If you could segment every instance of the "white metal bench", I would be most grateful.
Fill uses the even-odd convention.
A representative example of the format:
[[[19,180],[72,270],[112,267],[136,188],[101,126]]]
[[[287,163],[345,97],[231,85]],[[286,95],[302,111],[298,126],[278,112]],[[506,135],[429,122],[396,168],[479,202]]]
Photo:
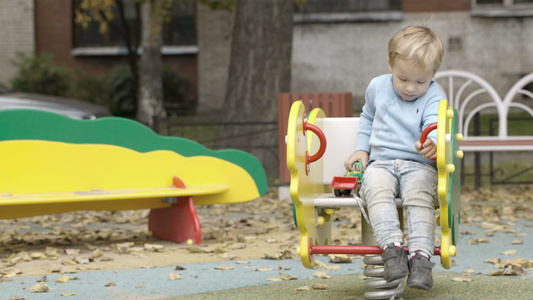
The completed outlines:
[[[528,74],[514,84],[503,99],[499,95],[490,83],[479,76],[469,72],[457,70],[445,70],[437,73],[435,79],[445,94],[451,106],[458,110],[458,131],[463,134],[464,138],[460,145],[460,149],[466,152],[472,152],[476,153],[483,152],[522,151],[533,151],[533,136],[509,136],[508,131],[508,115],[511,108],[526,111],[533,119],[533,106],[514,101],[520,96],[524,96],[533,103],[533,93],[525,88],[533,81],[533,73]],[[487,111],[497,112],[498,118],[498,134],[494,136],[471,136],[468,130],[477,113]],[[477,159],[476,172],[476,187],[480,185],[480,172],[479,159]]]

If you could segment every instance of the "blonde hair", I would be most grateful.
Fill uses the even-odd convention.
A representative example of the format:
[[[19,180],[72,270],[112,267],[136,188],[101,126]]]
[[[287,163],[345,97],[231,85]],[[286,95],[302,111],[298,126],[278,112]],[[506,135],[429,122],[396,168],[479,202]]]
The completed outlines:
[[[389,62],[391,68],[397,60],[400,59],[410,63],[416,64],[424,69],[432,68],[435,73],[440,66],[444,52],[443,44],[438,35],[432,30],[423,26],[408,26],[394,35],[389,42],[388,48]]]

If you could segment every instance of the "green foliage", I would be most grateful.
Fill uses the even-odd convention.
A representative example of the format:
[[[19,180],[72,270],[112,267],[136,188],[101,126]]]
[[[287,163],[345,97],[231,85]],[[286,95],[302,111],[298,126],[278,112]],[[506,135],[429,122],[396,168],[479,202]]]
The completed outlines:
[[[54,63],[51,56],[45,53],[38,55],[28,55],[24,53],[17,53],[17,59],[12,63],[18,67],[18,73],[11,79],[12,91],[64,96],[102,105],[108,108],[114,115],[133,118],[137,107],[137,88],[131,70],[128,66],[121,66],[113,69],[105,75],[89,75],[79,68],[67,71]],[[195,111],[197,104],[192,86],[189,80],[179,75],[168,66],[164,66],[162,71],[163,97],[164,105],[169,114],[188,115]]]
[[[128,117],[133,117],[135,113],[137,104],[137,88],[133,76],[129,67],[123,66],[115,68],[108,73],[106,81],[109,88],[109,92],[108,107],[114,115]]]
[[[511,136],[515,135],[518,136],[529,135],[533,135],[533,128],[531,125],[531,115],[527,112],[522,111],[520,112],[508,112],[508,128],[507,133]],[[499,133],[498,128],[499,123],[497,114],[481,114],[479,120],[481,136],[489,136],[492,131],[492,135],[496,135]],[[474,137],[474,124],[476,120],[472,119],[469,125],[469,135]]]
[[[128,117],[134,117],[137,106],[137,91],[131,71],[128,67],[122,66],[114,69],[107,75],[106,84],[109,90],[108,92],[109,96],[107,102],[109,108],[114,115]],[[166,109],[178,115],[189,114],[195,110],[197,102],[191,99],[191,85],[189,81],[175,73],[170,67],[165,66],[162,71],[163,99]]]
[[[233,11],[236,5],[237,0],[198,0],[200,3],[212,9],[213,10],[222,10]]]
[[[168,114],[189,115],[195,112],[197,104],[197,102],[194,98],[194,93],[192,90],[192,85],[185,77],[181,76],[175,72],[168,66],[164,66],[162,72],[163,96],[164,104]]]
[[[107,107],[107,101],[110,92],[105,80],[105,77],[101,75],[95,75],[89,74],[85,72],[80,68],[75,68],[71,73],[70,80],[69,89],[66,95],[68,97],[87,101],[93,103],[99,104]]]
[[[10,80],[11,87],[13,91],[32,93],[37,93],[51,95],[65,95],[68,90],[69,80],[67,72],[61,67],[55,64],[51,55],[45,53],[41,53],[37,55],[33,54],[28,54],[21,52],[17,52],[16,57],[11,63],[18,68],[18,70],[14,77]]]

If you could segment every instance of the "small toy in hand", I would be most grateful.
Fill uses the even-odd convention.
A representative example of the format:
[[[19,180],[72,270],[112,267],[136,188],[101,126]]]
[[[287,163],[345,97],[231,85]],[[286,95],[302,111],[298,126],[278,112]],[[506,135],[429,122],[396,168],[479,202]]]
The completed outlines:
[[[361,184],[362,176],[363,175],[362,168],[362,163],[358,161],[354,163],[354,171],[347,171],[345,176],[335,176],[331,182],[330,187],[333,188],[336,197],[340,197],[344,195],[350,195],[353,190],[357,190],[359,185]]]

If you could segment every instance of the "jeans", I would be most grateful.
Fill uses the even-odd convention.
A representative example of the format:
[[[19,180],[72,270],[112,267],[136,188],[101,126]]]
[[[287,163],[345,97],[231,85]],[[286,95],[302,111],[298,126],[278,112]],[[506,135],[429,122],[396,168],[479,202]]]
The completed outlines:
[[[374,161],[367,167],[363,177],[362,186],[360,192],[362,199],[366,201],[370,220],[377,243],[382,249],[387,245],[394,242],[403,243],[404,236],[401,229],[395,198],[401,198],[403,207],[407,210],[408,228],[408,244],[409,252],[421,251],[431,256],[434,251],[435,227],[435,207],[437,203],[437,170],[430,165],[414,161],[396,159],[398,160]]]

